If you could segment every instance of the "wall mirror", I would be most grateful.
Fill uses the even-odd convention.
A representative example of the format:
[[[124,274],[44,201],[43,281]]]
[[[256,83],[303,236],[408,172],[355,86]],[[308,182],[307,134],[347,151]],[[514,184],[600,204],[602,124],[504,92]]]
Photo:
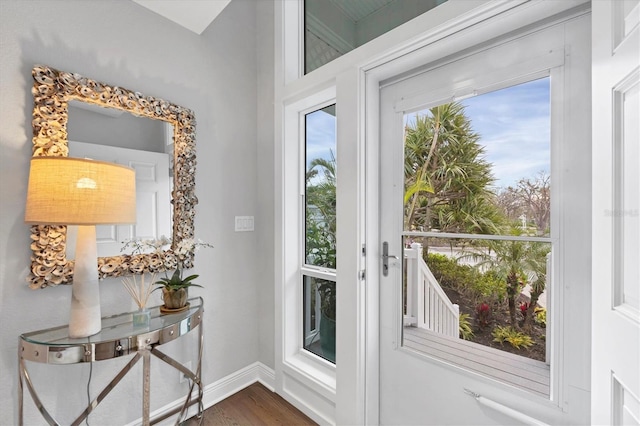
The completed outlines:
[[[172,221],[171,196],[173,180],[173,125],[167,122],[134,115],[128,112],[72,100],[68,107],[67,139],[68,157],[86,158],[120,164],[133,168],[136,173],[136,191],[137,219],[134,225],[96,225],[97,254],[100,258],[134,253],[134,247],[124,249],[122,242],[133,239],[150,240],[172,235]],[[77,233],[77,226],[67,226],[66,251],[66,259],[75,259],[75,237]]]
[[[197,201],[195,194],[196,143],[195,134],[195,118],[192,111],[164,100],[144,95],[127,89],[98,82],[75,73],[64,72],[39,64],[32,69],[34,84],[32,91],[34,99],[33,120],[33,156],[70,156],[68,129],[71,114],[81,114],[92,108],[104,109],[106,115],[116,116],[121,112],[148,119],[163,121],[160,132],[169,133],[162,139],[167,146],[145,150],[150,151],[169,152],[170,188],[170,201],[165,201],[166,206],[158,206],[170,213],[169,224],[173,247],[183,240],[194,236],[194,220]],[[67,226],[33,225],[31,229],[31,269],[28,281],[31,288],[42,288],[54,285],[71,283],[73,276],[73,256],[68,256]],[[177,260],[172,248],[153,253],[120,254],[112,252],[99,258],[97,266],[101,278],[114,277],[137,273],[154,272],[175,268]],[[75,126],[73,139],[87,139],[87,129],[95,128],[100,135],[88,142],[101,143],[99,138],[104,137],[105,130],[97,130],[104,124],[92,126],[86,123],[91,117],[87,116],[78,121],[75,116],[72,122],[84,123]],[[186,268],[193,266],[193,252],[181,262]],[[125,137],[120,137],[119,148],[139,150],[140,146],[121,146]],[[141,137],[131,139],[131,143],[146,146]],[[110,133],[116,136],[121,129],[113,129]],[[88,156],[80,152],[71,156]],[[98,151],[106,151],[103,145]],[[114,241],[120,246],[122,241]]]

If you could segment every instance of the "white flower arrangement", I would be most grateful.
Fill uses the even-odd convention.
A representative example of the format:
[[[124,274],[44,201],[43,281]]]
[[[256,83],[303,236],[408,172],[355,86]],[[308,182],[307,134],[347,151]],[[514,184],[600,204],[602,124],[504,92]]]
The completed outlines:
[[[184,269],[189,267],[193,254],[201,248],[206,247],[214,247],[210,244],[206,243],[199,239],[191,238],[184,239],[180,241],[174,246],[169,254],[165,253],[165,248],[172,245],[172,240],[164,235],[157,239],[131,239],[124,242],[123,251],[128,248],[132,248],[132,255],[143,253],[157,254],[162,258],[165,269],[175,269],[175,273],[170,277],[167,276],[157,281],[152,281],[153,284],[158,284],[167,288],[177,288],[198,285],[190,282],[199,275],[192,275],[183,279],[182,273]]]
[[[197,240],[193,238],[188,238],[180,241],[174,251],[180,260],[184,260],[190,253],[194,253],[203,247],[214,247],[207,243],[206,243],[199,239]]]
[[[132,254],[138,254],[147,252],[156,253],[160,253],[164,251],[166,246],[171,246],[172,240],[164,235],[157,239],[130,239],[125,241],[121,251],[124,251],[128,248],[132,248]],[[214,247],[210,244],[206,243],[199,239],[191,238],[187,238],[178,242],[174,249],[174,253],[181,261],[186,259],[191,254],[203,247]]]

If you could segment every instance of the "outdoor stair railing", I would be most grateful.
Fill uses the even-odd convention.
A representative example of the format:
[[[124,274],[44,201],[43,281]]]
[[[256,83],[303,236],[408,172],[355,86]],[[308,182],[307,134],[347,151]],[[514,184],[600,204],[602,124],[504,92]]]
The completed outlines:
[[[317,287],[309,284],[304,286],[304,292],[305,290],[304,299],[305,303],[304,314],[304,344],[306,348],[319,338],[319,327],[321,315],[321,302],[320,304],[321,297]],[[312,306],[312,287],[315,287],[315,302]]]
[[[413,243],[410,248],[404,248],[404,257],[406,261],[406,273],[407,277],[406,286],[406,313],[404,319],[404,325],[415,326],[449,336],[459,338],[459,306],[452,303],[435,278],[423,258],[422,251],[422,245],[418,243]]]

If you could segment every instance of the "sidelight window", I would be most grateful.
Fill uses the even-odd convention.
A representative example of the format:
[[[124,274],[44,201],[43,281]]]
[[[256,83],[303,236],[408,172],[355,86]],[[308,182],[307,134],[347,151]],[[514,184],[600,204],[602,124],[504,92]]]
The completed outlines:
[[[336,150],[336,108],[334,104],[305,114],[304,119],[305,136],[304,141],[304,248],[302,269],[304,332],[303,340],[305,349],[335,364],[336,300],[336,200],[337,171]]]

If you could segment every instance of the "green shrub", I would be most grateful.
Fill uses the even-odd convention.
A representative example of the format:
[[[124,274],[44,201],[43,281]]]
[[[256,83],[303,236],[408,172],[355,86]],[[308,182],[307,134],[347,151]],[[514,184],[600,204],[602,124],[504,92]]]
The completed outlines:
[[[536,307],[534,311],[535,316],[534,317],[535,322],[541,326],[541,327],[546,328],[546,317],[547,312],[545,308],[540,307]]]
[[[464,265],[459,265],[456,260],[445,255],[433,253],[428,253],[425,257],[425,261],[441,286],[450,288],[459,291],[467,291],[470,284],[477,280],[479,275],[472,266]]]
[[[459,334],[462,339],[467,340],[471,340],[474,336],[474,334],[471,326],[470,315],[464,313],[459,315]]]
[[[486,302],[495,307],[503,302],[506,298],[506,280],[498,278],[497,274],[492,270],[482,273],[472,266],[458,264],[457,260],[441,254],[433,253],[429,253],[425,256],[425,260],[436,279],[442,287],[453,289],[468,296],[474,300],[476,304],[481,302]]]
[[[523,347],[527,348],[533,345],[533,341],[530,336],[518,331],[511,327],[504,327],[498,326],[493,330],[492,335],[494,338],[493,340],[502,344],[506,341],[514,347],[514,348],[519,349]]]
[[[474,293],[474,297],[483,299],[492,298],[497,302],[500,303],[506,299],[506,283],[504,279],[499,278],[493,270],[490,270],[482,274],[478,274],[478,278],[470,283],[470,288]]]

